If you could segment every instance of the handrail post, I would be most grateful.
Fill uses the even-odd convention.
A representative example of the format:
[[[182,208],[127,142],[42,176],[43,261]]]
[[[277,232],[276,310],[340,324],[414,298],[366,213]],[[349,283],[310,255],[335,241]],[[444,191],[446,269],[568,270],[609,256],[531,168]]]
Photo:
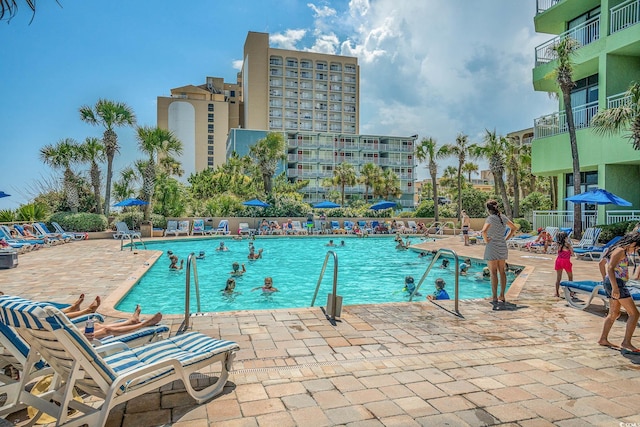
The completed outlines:
[[[192,252],[187,258],[186,268],[185,295],[185,318],[183,324],[184,325],[183,329],[186,330],[189,328],[190,312],[190,277],[191,265],[193,262],[194,272],[194,280],[196,288],[196,293],[198,312],[201,312],[200,306],[200,302],[199,289],[197,275],[197,268],[195,258],[195,253]]]
[[[325,258],[319,277],[315,291],[310,306],[313,307],[327,266],[330,254],[334,259],[334,267],[333,284],[332,293],[333,303],[330,316],[330,319],[335,323],[336,314],[337,308],[337,292],[338,270],[338,259],[337,254],[333,251],[328,251]]]
[[[454,297],[454,307],[456,313],[459,314],[459,258],[456,252],[450,249],[442,248],[437,251],[432,260],[423,274],[421,278],[416,287],[409,297],[409,301],[411,301],[418,291],[420,287],[428,275],[432,268],[443,252],[447,252],[453,255],[455,262],[455,274]]]

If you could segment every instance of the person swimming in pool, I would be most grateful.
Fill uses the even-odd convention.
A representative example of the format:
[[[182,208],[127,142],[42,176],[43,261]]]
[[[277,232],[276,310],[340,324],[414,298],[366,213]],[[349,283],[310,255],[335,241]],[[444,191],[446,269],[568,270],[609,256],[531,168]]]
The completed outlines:
[[[445,269],[448,268],[450,261],[446,258],[442,260],[442,263],[440,267],[441,268]]]
[[[413,294],[416,289],[415,283],[414,282],[414,278],[411,276],[406,276],[405,278],[405,282],[404,286],[403,291],[408,293],[409,295]],[[416,296],[420,296],[422,294],[418,293],[415,293]]]
[[[334,247],[336,246],[333,241],[334,240],[329,240],[329,242],[325,245],[327,246]]]
[[[216,251],[227,251],[229,250],[228,247],[227,248],[222,240],[219,245],[216,249]]]
[[[245,272],[246,274],[246,270],[245,263],[241,264],[242,269],[240,269],[240,264],[237,262],[233,262],[232,265],[232,270],[229,274],[232,276],[237,276],[235,277],[242,276]]]
[[[200,251],[198,255],[197,254],[196,259],[200,259],[201,260],[205,259],[205,253],[204,251]]]
[[[468,264],[463,262],[464,263],[461,263],[459,267],[460,271],[459,274],[465,276],[466,276],[468,272],[469,266]]]
[[[252,291],[258,290],[262,290],[264,294],[265,293],[271,293],[280,291],[277,288],[273,287],[273,279],[270,277],[266,277],[264,280],[264,285],[260,287],[253,288]]]
[[[485,266],[481,272],[476,273],[474,277],[476,281],[485,280],[490,280],[490,271],[488,266]]]
[[[448,294],[444,288],[445,287],[445,283],[444,279],[440,278],[437,278],[435,282],[435,286],[436,290],[433,294],[427,296],[427,299],[432,300],[430,301],[437,300],[446,300],[450,299],[449,295]]]
[[[184,260],[180,260],[180,264],[178,266],[178,258],[176,255],[172,254],[168,257],[170,258],[170,262],[169,269],[175,271],[182,270],[183,268]]]
[[[262,248],[258,250],[258,251],[256,254],[255,248],[252,244],[249,248],[249,252],[248,257],[249,260],[254,260],[261,259],[262,257],[263,250]]]
[[[235,292],[236,282],[234,278],[228,278],[226,282],[225,288],[220,291],[223,293],[228,295],[236,293]]]

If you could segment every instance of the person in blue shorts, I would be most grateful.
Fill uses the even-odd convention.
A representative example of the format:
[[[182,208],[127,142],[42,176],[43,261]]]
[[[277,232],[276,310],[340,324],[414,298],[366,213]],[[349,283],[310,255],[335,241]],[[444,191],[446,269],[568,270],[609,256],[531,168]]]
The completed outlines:
[[[449,300],[450,298],[448,294],[444,288],[445,287],[445,283],[444,279],[440,278],[437,278],[435,282],[435,286],[436,290],[433,294],[427,296],[428,299],[433,301],[434,300]]]

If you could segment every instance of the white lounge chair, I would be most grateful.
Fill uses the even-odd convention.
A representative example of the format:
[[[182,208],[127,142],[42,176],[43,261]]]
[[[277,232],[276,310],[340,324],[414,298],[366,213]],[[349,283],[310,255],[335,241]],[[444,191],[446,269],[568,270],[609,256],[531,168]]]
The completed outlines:
[[[208,230],[205,228],[204,219],[194,219],[193,224],[192,230],[191,231],[191,235],[199,234],[204,235],[210,235],[214,234],[214,230]]]
[[[249,227],[248,223],[239,223],[238,235],[253,235],[255,231],[255,230]]]
[[[590,247],[595,246],[600,233],[602,229],[595,227],[588,227],[584,232],[582,238],[578,243],[573,245],[573,249],[580,248],[586,248]]]
[[[220,393],[225,385],[235,352],[240,348],[236,343],[212,338],[197,332],[190,332],[137,348],[129,348],[125,343],[116,343],[94,348],[81,331],[56,307],[13,297],[0,297],[0,320],[17,330],[31,347],[24,368],[25,372],[30,372],[43,358],[56,374],[55,388],[42,396],[35,396],[26,390],[27,376],[20,380],[17,403],[29,405],[55,418],[57,425],[75,425],[104,426],[112,408],[129,400],[177,380],[182,380],[187,391],[199,404]],[[222,365],[217,380],[203,389],[197,390],[191,384],[190,375],[217,362]],[[73,399],[74,387],[91,396],[92,406],[86,405]],[[81,412],[69,420],[68,412],[71,408]],[[106,358],[102,355],[105,351],[120,350]],[[204,379],[200,378],[195,382],[202,383]]]
[[[229,224],[228,220],[224,219],[219,221],[217,228],[214,230],[212,234],[216,234],[227,235],[230,233],[229,228]]]
[[[113,234],[114,239],[122,239],[141,238],[141,233],[136,231],[130,230],[125,222],[116,222],[116,233]]]
[[[418,227],[415,221],[411,220],[407,220],[407,232],[414,233],[416,233],[418,228]]]
[[[74,240],[84,240],[88,237],[87,233],[77,232],[68,232],[63,229],[60,225],[60,224],[56,222],[51,222],[52,225],[56,231],[56,232],[60,233],[64,235],[69,235]]]
[[[306,229],[302,227],[301,222],[297,220],[293,220],[292,223],[294,233],[299,235],[306,234],[307,234],[307,230]]]

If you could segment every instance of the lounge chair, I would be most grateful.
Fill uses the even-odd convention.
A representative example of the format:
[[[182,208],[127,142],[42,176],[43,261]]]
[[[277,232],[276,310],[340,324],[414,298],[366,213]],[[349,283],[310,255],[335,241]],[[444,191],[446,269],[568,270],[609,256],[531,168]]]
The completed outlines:
[[[72,240],[85,240],[87,237],[87,233],[75,232],[68,232],[63,229],[60,225],[60,224],[56,222],[51,222],[52,225],[56,231],[56,232],[61,233],[61,234],[70,236]]]
[[[193,227],[191,231],[191,235],[199,234],[204,235],[211,235],[213,234],[213,230],[208,230],[205,228],[204,219],[194,219],[193,223]]]
[[[190,233],[190,221],[188,220],[182,220],[178,222],[178,226],[176,231],[174,232],[176,236],[182,234],[188,236]]]
[[[418,227],[415,221],[411,220],[407,220],[407,232],[416,233],[418,228]]]
[[[609,301],[602,282],[590,281],[563,281],[559,283],[564,292],[565,299],[571,307],[577,308],[583,310],[590,306],[594,298],[600,298],[608,311]],[[633,287],[629,287],[633,299],[636,305],[640,306],[640,289]],[[586,302],[576,297],[580,295],[586,298]]]
[[[56,238],[66,243],[72,241],[72,236],[63,233],[55,232],[50,231],[44,222],[34,222],[32,225],[33,227],[40,235],[49,237],[50,238]]]
[[[212,234],[228,235],[229,233],[229,224],[228,220],[224,219],[219,221],[217,228],[214,230]]]
[[[353,221],[345,220],[343,223],[344,229],[347,234],[353,234],[353,229],[354,223]]]
[[[397,220],[395,221],[396,225],[396,232],[398,232],[403,234],[407,233],[407,228],[403,220]]]
[[[301,222],[297,220],[293,220],[292,223],[294,233],[299,235],[306,234],[307,234],[307,230],[306,229],[302,227]]]
[[[582,249],[592,247],[596,245],[601,229],[596,227],[589,227],[584,231],[582,238],[578,243],[573,245],[574,249],[580,248]]]
[[[620,240],[623,236],[616,236],[604,245],[602,246],[594,246],[586,248],[582,248],[574,249],[574,253],[578,259],[589,259],[593,261],[599,261],[602,257],[605,251]]]
[[[136,238],[141,239],[141,233],[136,231],[130,230],[125,222],[121,221],[115,223],[116,229],[117,231],[113,234],[114,239],[129,239]]]
[[[39,245],[44,245],[45,241],[42,239],[33,238],[33,239],[26,238],[14,228],[16,232],[20,237],[16,238],[11,235],[11,231],[8,226],[4,225],[0,225],[0,238],[4,238],[8,243],[24,244]]]
[[[225,385],[235,352],[240,348],[236,343],[212,338],[197,332],[190,332],[137,348],[131,348],[120,342],[94,348],[84,335],[58,308],[12,297],[0,297],[0,320],[16,329],[31,347],[24,368],[24,372],[30,372],[43,358],[59,378],[55,389],[42,396],[35,396],[26,390],[26,376],[20,381],[17,402],[27,404],[56,418],[56,425],[70,424],[75,425],[104,426],[112,408],[127,401],[177,380],[182,380],[187,391],[199,404],[220,393]],[[222,365],[216,382],[200,390],[193,389],[189,375],[218,362]],[[73,400],[73,388],[86,393],[92,401],[92,407]],[[71,419],[67,418],[69,409],[80,411]],[[102,355],[106,350],[118,352],[106,357]],[[200,383],[204,380],[200,378],[196,382]]]
[[[249,227],[248,223],[239,223],[238,235],[248,235],[250,236],[254,234],[255,232],[255,230]]]

